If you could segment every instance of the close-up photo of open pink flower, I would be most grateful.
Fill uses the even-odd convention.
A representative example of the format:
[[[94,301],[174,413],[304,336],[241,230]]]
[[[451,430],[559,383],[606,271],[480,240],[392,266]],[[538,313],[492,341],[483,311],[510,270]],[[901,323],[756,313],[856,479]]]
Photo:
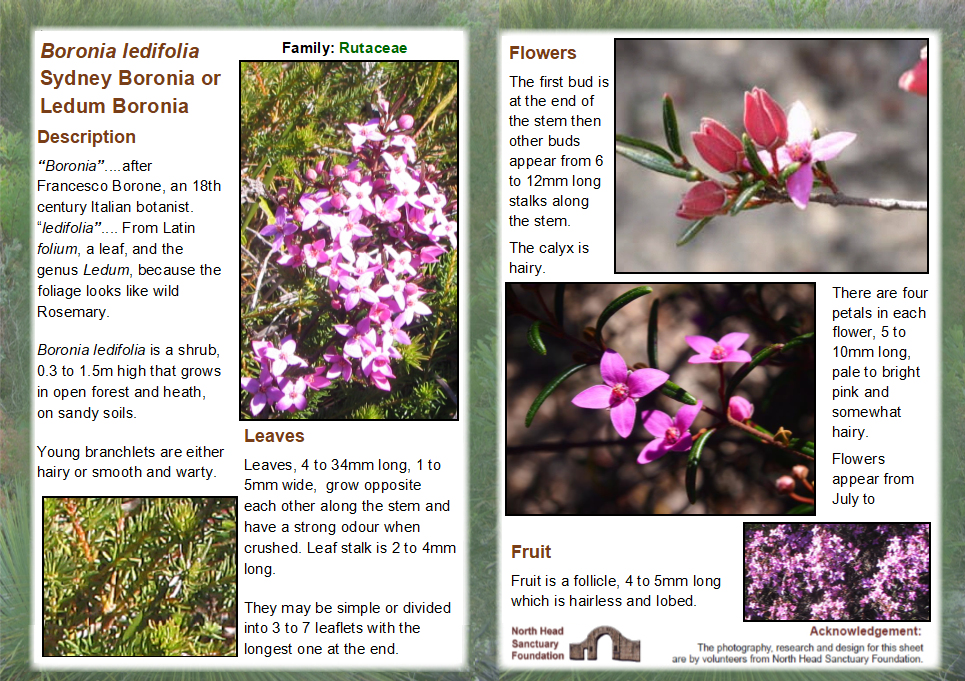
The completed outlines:
[[[807,284],[619,284],[554,283],[506,285],[506,502],[509,515],[738,514],[814,515],[816,463],[814,341],[814,285]]]

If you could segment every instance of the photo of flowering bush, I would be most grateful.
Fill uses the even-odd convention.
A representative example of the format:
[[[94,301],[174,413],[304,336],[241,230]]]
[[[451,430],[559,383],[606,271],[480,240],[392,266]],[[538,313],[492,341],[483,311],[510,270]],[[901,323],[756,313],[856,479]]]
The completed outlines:
[[[452,419],[457,417],[458,361],[458,65],[454,62],[250,62],[242,64],[241,329],[241,419]]]
[[[789,35],[785,40],[615,40],[616,133],[615,268],[618,272],[667,271],[838,271],[923,272],[928,270],[928,39],[803,39]]]
[[[745,620],[844,621],[931,621],[930,523],[819,523],[786,524],[746,523],[744,532]]]
[[[814,286],[810,284],[556,284],[506,285],[506,502],[508,514],[814,514],[815,493]]]

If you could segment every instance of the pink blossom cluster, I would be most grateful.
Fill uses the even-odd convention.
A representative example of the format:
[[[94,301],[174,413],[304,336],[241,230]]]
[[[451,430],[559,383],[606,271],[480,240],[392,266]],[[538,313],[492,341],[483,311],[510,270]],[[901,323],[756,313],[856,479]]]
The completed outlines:
[[[260,366],[259,378],[246,377],[241,379],[242,388],[253,395],[250,405],[252,415],[257,416],[267,405],[280,412],[303,410],[307,405],[306,392],[308,388],[319,390],[332,384],[326,375],[327,369],[324,365],[317,368],[310,367],[306,361],[296,355],[296,343],[290,334],[282,340],[280,347],[276,348],[270,341],[252,341],[253,353]]]
[[[600,369],[604,383],[588,388],[571,399],[572,403],[583,408],[608,410],[613,426],[621,437],[628,438],[636,422],[637,400],[654,391],[669,380],[669,373],[649,368],[637,369],[631,372],[622,356],[612,349],[607,349],[601,358]],[[638,463],[645,464],[663,457],[668,453],[690,451],[694,441],[689,429],[703,408],[703,401],[699,400],[693,405],[683,405],[673,417],[659,410],[648,410],[641,413],[643,427],[654,437],[639,454]],[[750,338],[747,333],[730,333],[718,340],[703,336],[688,336],[684,339],[696,353],[687,360],[692,364],[748,363],[752,360],[751,354],[739,348]],[[731,399],[728,408],[738,420],[749,419],[755,407],[744,398],[736,396]]]
[[[385,391],[391,391],[392,363],[402,358],[397,346],[412,343],[405,328],[433,311],[421,300],[428,292],[423,286],[426,266],[457,245],[456,205],[439,189],[437,168],[418,159],[416,142],[406,131],[413,127],[413,116],[405,114],[395,119],[386,100],[379,101],[380,116],[361,123],[346,123],[352,147],[351,161],[344,165],[321,162],[306,171],[307,190],[294,203],[287,188],[280,189],[273,223],[261,230],[261,235],[270,243],[277,265],[297,269],[320,278],[329,291],[335,336],[323,356],[326,363],[313,367],[296,363],[290,366],[312,369],[317,384],[264,368],[265,348],[254,347],[254,354],[262,365],[261,378],[242,380],[243,388],[255,393],[250,410],[257,415],[268,403],[279,411],[304,409],[307,400],[295,397],[299,389],[325,387],[335,380],[362,382]],[[275,390],[285,393],[285,397],[277,398]]]
[[[811,119],[804,105],[799,101],[793,103],[787,114],[764,89],[755,87],[744,95],[744,127],[754,147],[754,152],[759,158],[748,159],[743,141],[723,124],[713,118],[702,118],[699,131],[691,133],[694,144],[703,159],[717,171],[737,177],[749,172],[777,187],[783,186],[794,204],[801,209],[807,208],[815,176],[814,167],[817,163],[833,159],[857,137],[853,132],[838,132],[816,137]],[[686,193],[676,213],[678,217],[694,220],[725,214],[743,187],[739,185],[727,185],[716,180],[705,180],[698,183]]]
[[[744,564],[745,570],[745,620],[790,620],[809,621],[832,620],[870,621],[887,620],[928,620],[930,616],[930,533],[928,524],[895,523],[883,524],[768,524],[762,529],[751,529],[745,532]]]

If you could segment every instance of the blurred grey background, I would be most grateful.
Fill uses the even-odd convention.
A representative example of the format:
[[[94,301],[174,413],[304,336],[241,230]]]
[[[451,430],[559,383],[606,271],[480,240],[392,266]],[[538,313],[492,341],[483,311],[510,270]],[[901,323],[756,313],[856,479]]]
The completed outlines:
[[[700,158],[690,138],[703,116],[715,118],[739,136],[743,131],[743,93],[755,86],[763,88],[786,110],[801,99],[821,133],[842,131],[857,132],[857,139],[827,166],[840,190],[849,196],[926,200],[927,196],[927,99],[898,89],[898,77],[916,64],[925,40],[840,39],[822,40],[615,40],[616,80],[616,132],[665,145],[660,101],[665,92],[674,97],[684,154],[714,178],[722,177]],[[689,222],[673,215],[690,183],[648,170],[618,155],[616,163],[615,229],[616,272],[653,271],[755,271],[922,272],[927,270],[926,213],[811,204],[804,212],[789,203],[713,220],[695,240],[680,248],[674,243]]]

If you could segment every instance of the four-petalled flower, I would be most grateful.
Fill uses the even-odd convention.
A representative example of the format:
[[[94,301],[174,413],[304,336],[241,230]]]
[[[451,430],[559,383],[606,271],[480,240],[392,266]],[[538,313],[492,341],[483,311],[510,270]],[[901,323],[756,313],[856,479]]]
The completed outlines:
[[[788,178],[786,186],[789,197],[798,208],[803,209],[807,207],[814,179],[812,164],[821,161],[826,161],[837,157],[844,148],[854,141],[856,134],[849,132],[834,132],[814,140],[812,122],[804,104],[797,100],[792,106],[787,118],[787,143],[776,151],[779,167],[783,168],[793,163],[800,163],[801,167]]]
[[[666,413],[656,410],[650,410],[643,413],[642,418],[644,426],[655,438],[641,452],[637,460],[641,464],[647,464],[660,458],[669,452],[681,452],[690,450],[693,444],[693,438],[689,430],[692,424],[701,410],[703,405],[702,401],[698,401],[696,405],[685,405],[680,408],[673,419]]]
[[[752,361],[749,353],[738,348],[749,338],[749,334],[736,332],[727,334],[718,341],[702,336],[686,336],[685,339],[688,344],[698,354],[689,358],[689,363],[713,363],[718,364],[726,362],[735,362],[744,363]]]
[[[662,371],[647,368],[629,372],[626,363],[620,354],[612,350],[607,350],[601,359],[600,368],[604,384],[591,387],[583,391],[572,399],[573,404],[583,408],[608,409],[614,427],[622,437],[627,438],[632,430],[636,415],[636,399],[648,394],[662,385],[669,379],[669,375]]]

